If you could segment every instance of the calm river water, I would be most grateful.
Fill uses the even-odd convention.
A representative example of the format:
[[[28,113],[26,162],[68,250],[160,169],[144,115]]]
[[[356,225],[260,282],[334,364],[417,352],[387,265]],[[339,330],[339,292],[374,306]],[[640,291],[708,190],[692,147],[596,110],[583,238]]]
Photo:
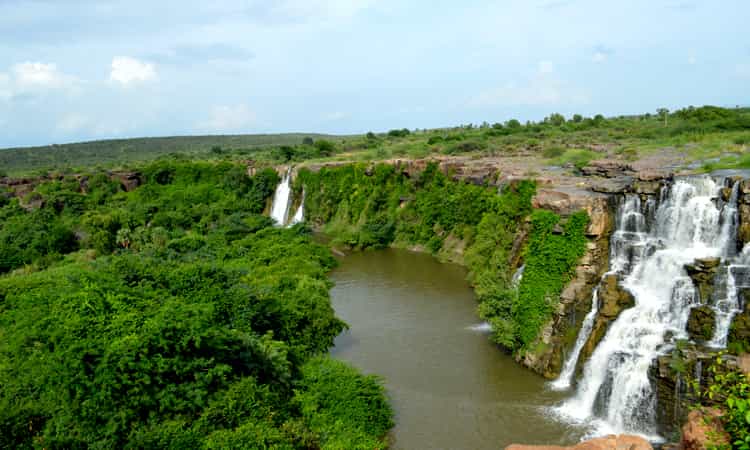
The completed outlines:
[[[477,329],[476,303],[472,291],[465,280],[465,270],[460,266],[440,263],[430,256],[401,250],[388,250],[354,253],[340,259],[340,267],[333,271],[332,277],[336,284],[331,293],[336,313],[352,327],[339,336],[332,351],[333,356],[349,362],[366,373],[374,373],[383,376],[396,416],[390,439],[393,449],[499,449],[510,443],[567,444],[577,442],[582,433],[546,415],[545,408],[561,401],[561,394],[547,390],[543,379],[518,365],[489,341],[485,333]]]

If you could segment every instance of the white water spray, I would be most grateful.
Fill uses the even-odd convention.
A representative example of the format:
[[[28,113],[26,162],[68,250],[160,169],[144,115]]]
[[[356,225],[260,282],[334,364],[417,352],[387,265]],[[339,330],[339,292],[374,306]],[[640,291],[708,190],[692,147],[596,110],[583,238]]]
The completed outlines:
[[[304,212],[305,194],[303,190],[302,198],[301,202],[290,222],[288,226],[291,226],[301,222],[304,220]]]
[[[560,391],[569,389],[571,387],[578,359],[583,348],[591,333],[598,310],[598,287],[593,290],[591,311],[585,316],[583,323],[572,352],[565,362],[562,370],[558,378],[549,384],[551,389]]]
[[[676,181],[671,187],[663,189],[659,201],[642,202],[638,196],[628,196],[619,211],[616,230],[611,239],[612,256],[610,269],[622,278],[622,286],[635,296],[635,306],[622,312],[612,324],[587,363],[576,395],[557,409],[564,416],[596,426],[595,434],[620,433],[636,433],[658,441],[655,412],[656,398],[648,377],[648,370],[655,357],[670,350],[672,343],[669,338],[687,338],[685,330],[690,309],[698,300],[695,290],[683,267],[697,258],[730,256],[736,228],[726,223],[731,212],[725,209],[736,206],[730,202],[720,206],[716,202],[721,187],[707,176]]]
[[[291,188],[290,184],[291,180],[291,168],[285,174],[282,180],[276,188],[272,204],[270,216],[279,226],[283,226],[286,224],[289,212],[291,200]]]

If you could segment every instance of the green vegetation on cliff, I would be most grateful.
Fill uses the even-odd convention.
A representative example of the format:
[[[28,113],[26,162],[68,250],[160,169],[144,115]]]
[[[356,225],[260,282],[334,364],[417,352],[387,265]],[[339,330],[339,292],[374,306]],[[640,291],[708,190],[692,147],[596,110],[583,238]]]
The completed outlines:
[[[306,218],[316,223],[338,243],[354,248],[381,247],[391,245],[410,247],[421,246],[437,255],[456,260],[466,265],[479,302],[479,314],[493,326],[493,340],[511,350],[523,348],[532,342],[543,325],[551,316],[556,300],[585,248],[585,229],[589,220],[585,213],[574,214],[566,221],[562,235],[553,232],[561,217],[545,211],[536,211],[531,216],[531,226],[526,253],[526,271],[519,288],[512,286],[510,276],[513,245],[518,232],[531,212],[531,198],[535,192],[534,183],[523,181],[506,186],[499,194],[496,187],[474,185],[453,180],[434,164],[428,164],[424,171],[412,179],[391,165],[370,166],[359,164],[323,169],[316,173],[302,169],[295,187],[306,191]],[[456,253],[456,248],[465,248],[462,255]]]
[[[382,438],[393,423],[380,381],[324,356],[345,324],[335,317],[328,295],[331,284],[326,275],[335,263],[328,249],[313,243],[306,228],[278,229],[262,213],[279,177],[271,170],[248,178],[243,167],[227,164],[160,162],[142,168],[147,182],[133,192],[122,192],[107,177],[92,175],[85,186],[71,179],[39,185],[33,194],[41,200],[39,209],[26,211],[13,198],[0,208],[0,254],[2,258],[0,286],[0,448],[383,448]]]

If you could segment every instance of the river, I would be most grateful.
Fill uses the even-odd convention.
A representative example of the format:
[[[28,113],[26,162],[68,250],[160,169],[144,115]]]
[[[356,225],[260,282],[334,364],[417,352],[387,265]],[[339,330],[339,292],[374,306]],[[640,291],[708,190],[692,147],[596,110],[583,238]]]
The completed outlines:
[[[382,375],[395,413],[395,426],[389,436],[392,449],[499,449],[511,443],[570,444],[580,440],[581,431],[553,419],[547,412],[548,408],[560,402],[565,395],[548,390],[544,379],[521,367],[489,341],[486,333],[479,329],[474,295],[467,283],[465,270],[460,266],[440,263],[430,256],[403,250],[390,249],[355,253],[340,258],[340,266],[330,274],[337,285],[331,291],[332,302],[338,316],[352,327],[338,336],[331,355],[354,365],[364,372]]]

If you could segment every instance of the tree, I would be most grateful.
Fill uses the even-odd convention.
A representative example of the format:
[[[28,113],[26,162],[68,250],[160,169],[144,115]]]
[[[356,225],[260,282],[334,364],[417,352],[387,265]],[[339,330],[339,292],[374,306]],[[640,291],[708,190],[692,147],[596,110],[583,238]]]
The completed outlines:
[[[510,119],[505,124],[507,128],[512,129],[517,129],[521,128],[521,123],[516,119]]]
[[[545,119],[545,123],[546,122],[550,123],[555,126],[560,126],[564,124],[566,120],[565,121],[565,117],[561,114],[557,113],[552,113],[549,117]]]
[[[377,139],[376,135],[372,132],[370,131],[366,134],[366,138],[369,140],[373,140]]]
[[[325,140],[317,140],[314,145],[320,153],[321,156],[331,156],[335,151],[335,146],[332,142]]]
[[[313,138],[308,136],[303,139],[303,145],[310,145],[310,146],[314,144],[314,142]]]
[[[575,123],[579,123],[583,121],[583,116],[579,114],[574,114],[572,118],[572,121]]]
[[[668,121],[669,109],[665,108],[659,108],[658,107],[657,112],[658,115],[663,117],[664,121],[664,126],[666,127],[668,123]]]

